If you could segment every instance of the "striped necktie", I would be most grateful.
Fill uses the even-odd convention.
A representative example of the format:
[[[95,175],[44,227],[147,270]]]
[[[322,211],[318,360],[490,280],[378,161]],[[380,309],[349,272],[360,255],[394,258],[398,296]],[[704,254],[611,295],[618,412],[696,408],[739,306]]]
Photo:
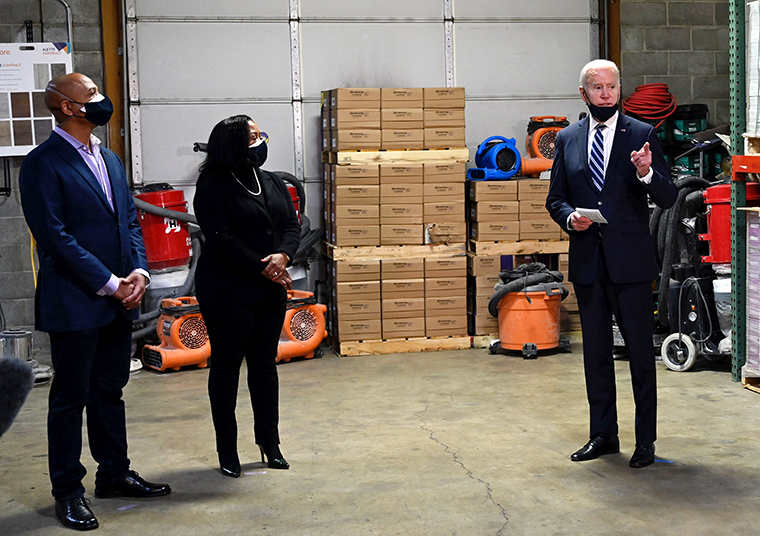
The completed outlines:
[[[604,183],[604,145],[603,130],[605,127],[604,123],[597,125],[591,150],[589,162],[592,178],[595,186],[601,193]]]

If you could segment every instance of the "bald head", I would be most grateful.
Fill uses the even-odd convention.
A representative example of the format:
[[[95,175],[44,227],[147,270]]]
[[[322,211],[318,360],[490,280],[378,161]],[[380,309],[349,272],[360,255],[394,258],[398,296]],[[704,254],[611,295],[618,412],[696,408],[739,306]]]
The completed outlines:
[[[47,107],[51,112],[58,122],[60,122],[73,116],[78,110],[76,106],[72,107],[71,103],[80,104],[88,102],[98,91],[98,88],[90,78],[80,73],[72,73],[59,76],[50,81],[45,90],[45,103]]]

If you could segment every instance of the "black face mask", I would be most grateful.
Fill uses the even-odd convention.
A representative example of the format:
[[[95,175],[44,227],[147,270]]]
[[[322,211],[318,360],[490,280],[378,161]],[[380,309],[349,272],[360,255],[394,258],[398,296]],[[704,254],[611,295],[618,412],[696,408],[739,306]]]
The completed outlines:
[[[262,140],[258,145],[250,146],[248,147],[247,154],[249,160],[254,167],[259,167],[264,164],[267,158],[268,152],[267,146],[267,142]]]
[[[103,126],[109,122],[113,113],[113,105],[111,100],[107,96],[100,94],[103,98],[101,100],[93,102],[81,103],[73,100],[66,95],[52,88],[49,88],[65,97],[72,102],[84,108],[84,118],[90,122],[97,126]],[[75,115],[68,118],[61,122],[65,122]]]
[[[618,110],[618,105],[616,104],[612,106],[606,107],[602,107],[594,105],[587,101],[587,106],[589,109],[592,117],[601,122],[605,122],[611,118]]]

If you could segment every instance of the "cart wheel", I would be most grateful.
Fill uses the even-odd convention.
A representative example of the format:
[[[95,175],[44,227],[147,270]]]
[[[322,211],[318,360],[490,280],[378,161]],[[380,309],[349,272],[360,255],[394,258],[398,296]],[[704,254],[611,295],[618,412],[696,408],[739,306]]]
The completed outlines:
[[[492,340],[489,346],[489,354],[494,355],[498,353],[501,348],[500,340],[498,339],[494,339],[496,340]]]
[[[324,354],[323,349],[318,347],[318,348],[315,349],[313,355],[314,358],[322,358]]]
[[[675,333],[668,336],[662,343],[661,356],[664,363],[670,369],[677,372],[689,370],[694,364],[696,360],[696,348],[694,343],[688,335]]]
[[[522,348],[523,358],[526,359],[537,359],[537,345],[534,343],[525,343]]]

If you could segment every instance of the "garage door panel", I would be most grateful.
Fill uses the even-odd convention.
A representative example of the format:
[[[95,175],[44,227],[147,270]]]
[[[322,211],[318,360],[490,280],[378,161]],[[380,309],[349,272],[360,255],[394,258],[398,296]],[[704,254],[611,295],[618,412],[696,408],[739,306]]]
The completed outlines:
[[[470,160],[469,167],[474,167],[474,156],[478,145],[490,136],[501,136],[515,139],[517,148],[523,158],[527,156],[525,145],[527,134],[527,125],[531,116],[565,116],[571,123],[577,120],[579,113],[587,110],[580,97],[571,99],[544,100],[467,101],[466,116],[467,125],[466,132],[466,142],[470,152]]]
[[[321,178],[321,154],[322,150],[321,107],[319,103],[304,103],[303,108],[303,125],[305,177],[312,179]]]
[[[197,153],[192,150],[193,142],[207,142],[210,132],[218,122],[232,115],[243,114],[251,116],[263,131],[269,134],[268,158],[264,168],[294,173],[294,158],[293,113],[291,104],[215,104],[193,105],[149,105],[141,105],[141,141],[143,149],[143,179],[145,183],[156,182],[167,182],[174,185],[194,184],[197,178],[198,167],[205,157],[204,153]]]
[[[218,2],[210,2],[206,0],[135,0],[137,17],[179,17],[278,17],[287,19],[289,12],[289,0],[283,0],[226,0]]]
[[[454,0],[453,5],[455,19],[470,18],[566,18],[589,17],[590,0],[534,1],[515,1],[473,0]]]
[[[160,23],[142,22],[137,30],[140,99],[235,99],[277,97],[290,99],[292,92],[289,25],[284,23]]]
[[[380,2],[373,0],[332,0],[328,2],[324,0],[300,0],[300,17],[305,18],[315,17],[320,18],[435,18],[443,18],[443,0],[387,0]]]
[[[337,87],[406,87],[445,86],[444,28],[443,23],[394,23],[305,23],[301,25],[302,85],[304,96],[317,98],[322,90]]]
[[[514,24],[510,23],[479,24],[457,23],[455,30],[456,84],[467,88],[467,95],[492,95],[539,94],[562,95],[576,91],[580,69],[589,61],[589,46],[568,46],[568,43],[585,43],[588,39],[588,24],[558,23]]]

